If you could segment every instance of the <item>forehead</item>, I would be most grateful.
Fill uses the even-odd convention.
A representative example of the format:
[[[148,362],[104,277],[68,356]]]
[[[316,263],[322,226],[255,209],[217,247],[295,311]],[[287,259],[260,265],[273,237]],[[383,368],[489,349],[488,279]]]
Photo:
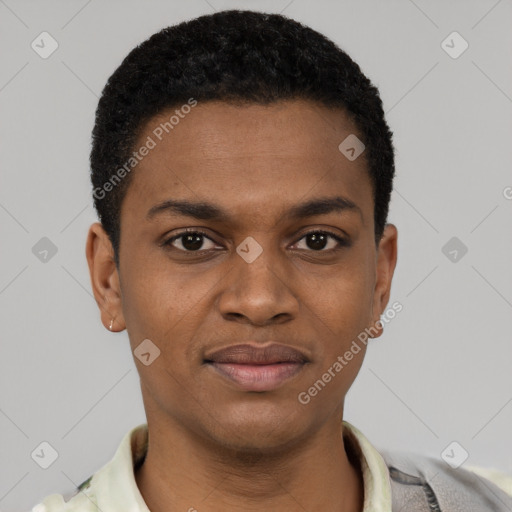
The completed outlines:
[[[178,106],[161,112],[146,123],[139,138],[139,143],[143,143],[145,137],[151,136],[160,149],[180,150],[177,156],[198,157],[198,150],[210,151],[201,156],[227,157],[255,155],[263,150],[270,152],[272,156],[283,155],[296,158],[318,155],[326,150],[332,156],[339,157],[339,138],[359,131],[345,112],[339,109],[330,109],[320,104],[304,100],[287,100],[266,105],[254,104],[237,105],[218,101],[208,101],[187,109],[187,113]],[[158,150],[151,153],[158,156]]]
[[[153,147],[136,166],[123,205],[128,202],[131,208],[150,208],[159,202],[171,199],[200,200],[222,205],[236,215],[250,214],[269,215],[278,213],[285,204],[292,205],[309,197],[343,195],[362,207],[364,217],[372,215],[372,188],[364,154],[350,162],[338,147],[350,135],[359,134],[355,125],[344,112],[338,109],[330,109],[310,101],[296,100],[263,105],[239,105],[209,101],[182,110],[179,106],[161,112],[146,123],[139,136],[135,150],[147,145]]]

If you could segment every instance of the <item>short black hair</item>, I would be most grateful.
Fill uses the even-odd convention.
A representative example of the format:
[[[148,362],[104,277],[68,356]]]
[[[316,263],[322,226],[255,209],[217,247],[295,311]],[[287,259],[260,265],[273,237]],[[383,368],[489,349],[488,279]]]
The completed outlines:
[[[113,245],[116,263],[119,267],[120,221],[121,205],[132,175],[126,165],[130,160],[141,131],[152,117],[170,108],[196,101],[218,100],[236,104],[268,104],[282,100],[306,99],[330,108],[341,108],[353,121],[359,131],[358,136],[366,146],[364,153],[373,187],[375,239],[377,245],[381,239],[387,218],[394,174],[394,151],[391,132],[386,122],[378,90],[349,56],[328,38],[307,26],[282,15],[244,10],[225,10],[193,19],[162,29],[134,48],[107,81],[98,104],[92,136],[90,160],[94,202],[101,223]]]

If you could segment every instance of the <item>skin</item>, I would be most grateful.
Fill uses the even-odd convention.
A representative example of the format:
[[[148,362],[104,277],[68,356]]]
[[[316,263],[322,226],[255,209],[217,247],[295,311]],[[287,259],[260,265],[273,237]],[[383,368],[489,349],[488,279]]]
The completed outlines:
[[[359,465],[348,456],[342,433],[344,399],[363,362],[366,346],[305,406],[298,401],[298,393],[308,390],[365,329],[375,325],[387,306],[397,255],[397,228],[388,223],[377,249],[374,238],[372,187],[364,154],[350,162],[337,147],[356,127],[341,110],[327,109],[310,101],[294,100],[268,105],[235,106],[219,102],[200,103],[136,166],[121,209],[120,267],[115,267],[111,243],[99,222],[90,226],[86,250],[93,290],[106,329],[114,318],[113,331],[127,330],[132,351],[145,339],[150,339],[162,353],[147,367],[135,356],[150,435],[146,460],[134,477],[151,512],[196,509],[203,512],[232,510],[257,511],[361,511],[363,507],[363,481]],[[273,391],[251,392],[241,390],[202,362],[207,352],[251,340],[257,343],[273,340],[300,349],[311,359],[300,372]],[[229,216],[221,221],[162,213],[149,220],[145,217],[150,208],[167,199],[213,202]],[[354,202],[360,210],[337,211],[299,219],[286,219],[284,211],[311,198],[342,196]],[[158,245],[186,228],[199,228],[207,233],[199,256],[181,237],[167,247]],[[250,235],[264,250],[256,260],[248,264],[235,250]],[[304,234],[325,229],[350,241],[350,246],[339,246],[330,236],[322,249]],[[173,109],[150,120],[140,135],[140,147],[159,123],[168,119]]]

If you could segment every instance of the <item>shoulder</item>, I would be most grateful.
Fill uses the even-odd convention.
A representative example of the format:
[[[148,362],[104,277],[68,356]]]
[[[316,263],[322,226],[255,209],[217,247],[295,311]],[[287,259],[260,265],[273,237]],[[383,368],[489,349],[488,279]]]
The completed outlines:
[[[496,470],[489,470],[475,466],[453,468],[443,460],[411,452],[379,450],[388,468],[393,500],[393,508],[404,502],[411,500],[424,502],[426,507],[434,507],[433,510],[477,512],[491,510],[496,512],[512,510],[512,477]],[[433,508],[424,508],[428,510]]]
[[[466,470],[470,471],[479,476],[487,480],[492,482],[496,485],[506,493],[512,496],[512,475],[509,475],[499,470],[492,468],[488,468],[477,466],[466,466]]]
[[[143,499],[138,490],[134,477],[134,464],[145,454],[147,437],[147,424],[141,424],[126,432],[112,458],[92,475],[87,478],[72,491],[66,494],[54,494],[47,496],[39,503],[33,507],[32,512],[108,512],[112,510],[120,510],[127,512],[134,510],[139,510],[144,507]]]
[[[47,496],[39,503],[32,508],[30,512],[98,512],[98,507],[96,497],[90,485],[93,477],[92,475],[76,488],[73,492],[66,494],[52,494]]]

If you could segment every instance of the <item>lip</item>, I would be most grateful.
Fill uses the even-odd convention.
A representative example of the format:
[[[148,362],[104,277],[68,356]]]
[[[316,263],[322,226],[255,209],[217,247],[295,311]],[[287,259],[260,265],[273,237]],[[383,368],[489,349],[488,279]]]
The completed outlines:
[[[248,391],[269,391],[275,389],[300,372],[309,360],[307,356],[295,348],[272,342],[268,344],[255,346],[249,343],[230,346],[216,351],[206,356],[204,361],[218,373],[236,384],[242,389]]]
[[[226,363],[257,365],[267,365],[277,363],[301,363],[308,362],[309,358],[303,353],[297,349],[289,346],[273,342],[269,342],[263,345],[261,344],[256,345],[249,342],[248,343],[233,345],[219,349],[205,356],[205,362]]]

